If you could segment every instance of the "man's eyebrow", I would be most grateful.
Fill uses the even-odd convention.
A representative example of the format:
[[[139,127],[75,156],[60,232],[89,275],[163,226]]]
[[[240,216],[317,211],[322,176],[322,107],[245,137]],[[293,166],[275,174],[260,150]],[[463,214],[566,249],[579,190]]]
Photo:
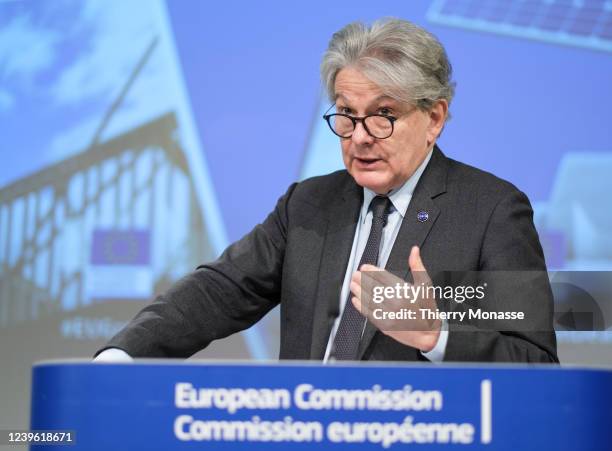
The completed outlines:
[[[343,94],[339,94],[337,93],[335,97],[335,101],[336,101],[341,98],[345,101],[348,101],[344,95]]]
[[[372,103],[374,103],[379,102],[383,100],[388,100],[395,101],[397,100],[388,95],[384,94],[382,94],[373,100]]]
[[[387,94],[383,94],[373,99],[371,103],[370,101],[370,106],[377,103],[381,101],[395,101],[397,100]],[[335,101],[337,101],[340,99],[348,103],[350,103],[350,99],[349,101],[343,94],[339,93],[335,95]]]

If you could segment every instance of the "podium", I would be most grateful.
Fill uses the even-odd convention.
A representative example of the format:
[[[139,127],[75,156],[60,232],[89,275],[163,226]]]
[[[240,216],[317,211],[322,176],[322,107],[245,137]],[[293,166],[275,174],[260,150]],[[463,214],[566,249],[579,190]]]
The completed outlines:
[[[291,449],[354,450],[404,449],[409,445],[417,449],[574,450],[612,450],[612,371],[604,369],[568,368],[553,366],[458,364],[429,365],[421,364],[348,364],[211,362],[149,360],[130,364],[108,364],[74,361],[39,363],[33,367],[31,430],[66,430],[75,432],[74,445],[59,449],[81,450],[283,450]],[[36,444],[31,449],[58,449],[56,444]]]

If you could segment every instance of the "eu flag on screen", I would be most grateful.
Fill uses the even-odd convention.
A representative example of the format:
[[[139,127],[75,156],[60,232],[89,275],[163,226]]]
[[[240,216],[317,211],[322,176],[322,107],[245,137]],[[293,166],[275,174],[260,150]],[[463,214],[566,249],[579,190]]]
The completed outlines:
[[[94,230],[93,234],[91,258],[91,264],[96,265],[148,265],[150,262],[150,233],[146,230]]]

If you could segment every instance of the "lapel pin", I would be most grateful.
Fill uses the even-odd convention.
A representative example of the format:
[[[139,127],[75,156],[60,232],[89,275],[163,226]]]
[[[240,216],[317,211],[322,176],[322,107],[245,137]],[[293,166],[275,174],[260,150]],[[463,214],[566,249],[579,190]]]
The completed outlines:
[[[419,222],[424,222],[428,220],[429,216],[428,212],[426,211],[419,211],[417,214],[417,218]]]

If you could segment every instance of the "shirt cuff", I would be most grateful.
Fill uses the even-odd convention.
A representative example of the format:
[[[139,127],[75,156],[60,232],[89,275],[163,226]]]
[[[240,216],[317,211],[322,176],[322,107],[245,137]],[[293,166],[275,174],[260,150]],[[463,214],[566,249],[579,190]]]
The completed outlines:
[[[440,333],[438,340],[436,344],[432,350],[428,352],[421,352],[422,355],[432,362],[438,363],[443,361],[447,344],[448,338],[448,323],[444,318],[442,321]]]
[[[105,350],[95,357],[93,361],[95,362],[110,363],[114,363],[133,362],[133,358],[124,351],[118,348],[110,348]]]

